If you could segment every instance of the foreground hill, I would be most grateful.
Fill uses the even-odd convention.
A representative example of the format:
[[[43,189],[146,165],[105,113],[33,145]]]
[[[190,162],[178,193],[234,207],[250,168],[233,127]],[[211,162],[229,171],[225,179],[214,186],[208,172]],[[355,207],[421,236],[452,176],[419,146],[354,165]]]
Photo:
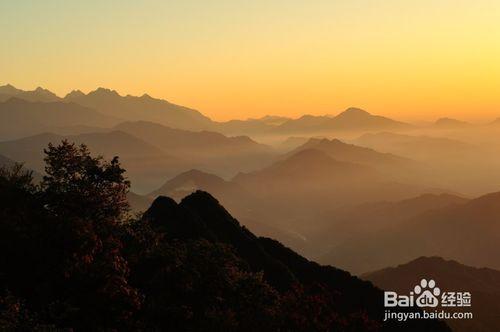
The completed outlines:
[[[375,232],[365,233],[358,233],[356,241],[346,241],[337,245],[327,254],[322,257],[321,261],[336,264],[354,272],[363,272],[377,269],[412,259],[420,255],[439,256],[449,259],[454,259],[472,266],[486,266],[494,268],[500,268],[497,258],[500,254],[498,243],[500,239],[500,193],[493,193],[458,204],[453,204],[437,209],[432,209],[410,217],[401,218],[397,215],[387,217],[387,224],[391,226],[382,228]],[[367,214],[363,222],[369,225],[373,218]],[[346,259],[348,257],[357,259]]]
[[[461,332],[476,331],[494,332],[500,330],[500,305],[498,301],[500,294],[500,271],[486,268],[476,268],[464,265],[452,260],[445,260],[439,257],[420,257],[408,263],[380,270],[362,275],[363,279],[370,281],[382,289],[405,293],[414,285],[418,284],[421,278],[434,279],[441,290],[446,291],[466,291],[472,293],[471,310],[474,314],[474,320],[449,320],[448,322],[454,331]]]
[[[114,125],[119,121],[116,118],[110,117],[88,108],[74,103],[66,103],[58,101],[50,102],[32,102],[17,98],[12,98],[0,103],[0,140],[14,139],[50,131],[58,127],[81,126],[91,126],[104,127]]]
[[[164,230],[169,237],[183,239],[206,239],[212,242],[229,244],[235,250],[235,254],[248,264],[251,271],[262,271],[265,280],[280,293],[300,285],[308,295],[319,299],[328,294],[321,310],[325,311],[336,310],[333,325],[320,327],[315,324],[324,324],[323,317],[315,322],[302,323],[310,326],[307,330],[314,327],[329,330],[335,326],[344,330],[394,330],[403,331],[409,329],[435,331],[446,328],[431,321],[424,322],[398,323],[391,322],[377,326],[384,309],[381,305],[381,292],[367,284],[343,271],[331,267],[321,266],[304,258],[272,239],[257,237],[239,224],[212,196],[204,192],[196,192],[184,198],[179,205],[167,197],[158,197],[144,216],[144,220],[160,230]],[[368,325],[355,321],[360,312],[364,312]],[[306,307],[315,304],[305,302]],[[293,319],[288,323],[295,324]]]
[[[250,192],[244,187],[233,181],[228,181],[216,175],[194,169],[182,173],[165,182],[161,187],[146,196],[150,198],[155,198],[159,196],[168,196],[179,202],[185,197],[199,190],[210,192],[227,209],[255,234],[276,238],[294,248],[302,248],[304,244],[304,240],[290,229],[290,224],[286,227],[281,227],[273,210],[273,206],[270,202],[263,198]]]
[[[450,331],[444,323],[436,321],[383,322],[382,291],[342,270],[309,261],[272,239],[258,237],[241,225],[208,193],[198,191],[184,198],[179,204],[167,197],[159,196],[142,216],[132,217],[128,214],[127,193],[129,185],[119,162],[92,157],[86,148],[65,142],[46,149],[46,176],[41,186],[33,186],[28,175],[4,169],[0,172],[0,329],[9,331],[59,329],[90,331],[118,330],[123,331],[333,331]]]

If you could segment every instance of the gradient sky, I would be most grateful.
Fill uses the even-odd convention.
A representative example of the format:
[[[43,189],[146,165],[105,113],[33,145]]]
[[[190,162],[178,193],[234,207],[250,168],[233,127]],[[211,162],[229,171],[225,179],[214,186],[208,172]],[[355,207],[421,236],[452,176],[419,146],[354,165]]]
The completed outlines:
[[[221,1],[124,1],[34,1],[0,1],[0,84],[10,83],[22,89],[32,89],[40,85],[62,95],[77,88],[87,92],[101,86],[115,89],[122,94],[140,95],[144,93],[197,109],[217,120],[254,117],[270,114],[293,116],[304,114],[335,114],[352,105],[371,112],[408,120],[433,119],[444,116],[473,120],[500,117],[500,1],[491,0],[347,1],[256,1],[239,0]]]

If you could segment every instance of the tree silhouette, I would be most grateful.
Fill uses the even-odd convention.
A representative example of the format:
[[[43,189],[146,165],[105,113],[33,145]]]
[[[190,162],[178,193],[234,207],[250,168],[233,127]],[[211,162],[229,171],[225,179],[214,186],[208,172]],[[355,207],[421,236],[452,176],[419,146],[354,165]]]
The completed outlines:
[[[127,193],[130,185],[117,158],[107,161],[100,157],[93,157],[85,146],[62,141],[60,145],[49,145],[45,151],[46,173],[40,185],[33,185],[32,174],[18,165],[10,169],[0,168],[0,331],[70,330],[79,331],[376,331],[381,328],[382,311],[380,291],[340,270],[315,264],[273,240],[258,237],[242,226],[209,193],[195,192],[178,204],[169,198],[158,198],[145,215],[132,218],[128,213]],[[446,327],[429,321],[430,331],[447,331]],[[413,331],[423,330],[417,321]],[[407,330],[398,326],[396,331]]]

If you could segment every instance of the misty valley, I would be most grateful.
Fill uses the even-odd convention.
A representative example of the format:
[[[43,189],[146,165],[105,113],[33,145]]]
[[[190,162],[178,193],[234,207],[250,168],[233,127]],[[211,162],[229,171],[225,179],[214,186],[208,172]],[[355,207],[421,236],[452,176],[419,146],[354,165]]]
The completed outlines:
[[[0,209],[1,221],[0,322],[17,330],[40,330],[51,328],[86,330],[267,331],[494,331],[500,330],[500,223],[500,119],[479,124],[448,118],[416,124],[369,113],[354,106],[334,115],[305,115],[295,118],[276,116],[219,122],[193,109],[149,96],[123,96],[114,90],[99,88],[86,94],[76,90],[63,97],[41,88],[28,92],[9,85],[0,86]],[[415,320],[409,323],[384,322],[383,289],[405,293],[424,276],[440,281],[440,288],[472,291],[474,321]]]

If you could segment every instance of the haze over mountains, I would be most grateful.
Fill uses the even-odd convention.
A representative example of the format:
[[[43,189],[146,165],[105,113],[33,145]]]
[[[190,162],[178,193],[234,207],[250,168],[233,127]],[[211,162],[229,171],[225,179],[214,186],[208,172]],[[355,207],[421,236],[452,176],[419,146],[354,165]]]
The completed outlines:
[[[191,225],[195,222],[183,214],[186,197],[199,190],[209,192],[241,223],[248,231],[277,239],[309,258],[359,274],[406,262],[421,256],[439,256],[472,266],[484,266],[499,269],[500,199],[500,127],[494,124],[476,125],[446,118],[424,126],[407,123],[372,114],[356,108],[349,108],[337,115],[314,116],[306,115],[296,119],[275,116],[223,122],[213,121],[198,111],[145,95],[139,97],[119,95],[116,91],[102,88],[86,93],[74,91],[62,98],[40,88],[33,91],[23,91],[8,85],[0,88],[0,166],[22,162],[40,178],[44,171],[43,150],[50,143],[58,144],[63,140],[87,145],[93,153],[109,158],[119,156],[133,187],[128,196],[134,213],[147,211],[151,204],[168,215],[177,216]],[[257,251],[277,250],[281,256],[289,249],[275,249],[273,242],[256,240],[259,244],[251,247]],[[216,219],[228,213],[211,207],[209,215]],[[202,230],[207,231],[212,225],[203,217]],[[302,261],[303,257],[285,255],[286,259]],[[158,196],[170,196],[174,201],[165,198],[155,201]],[[238,239],[229,241],[237,247]]]
[[[130,96],[121,96],[114,90],[99,88],[86,94],[78,90],[74,90],[63,98],[59,97],[47,90],[39,88],[33,91],[25,91],[17,89],[10,85],[0,86],[0,101],[6,101],[11,98],[17,98],[35,102],[49,102],[74,103],[91,109],[118,121],[149,121],[180,129],[201,130],[214,130],[227,134],[275,134],[308,133],[327,130],[357,130],[410,129],[410,125],[379,116],[375,116],[356,108],[350,108],[336,116],[307,116],[297,119],[290,119],[282,117],[264,117],[259,119],[235,120],[224,122],[215,122],[195,110],[182,106],[176,105],[164,100],[153,98],[146,94],[140,97]],[[109,124],[101,123],[101,127]]]
[[[115,124],[119,121],[114,118],[106,116],[96,111],[74,103],[51,102],[29,101],[15,97],[0,103],[0,139],[4,140],[20,138],[31,135],[39,134],[44,132],[57,131],[64,127],[72,127],[76,128],[85,126],[90,127],[108,127]]]
[[[460,203],[460,199],[452,198],[449,205],[436,208],[436,204],[429,205],[425,210],[420,210],[414,214],[408,214],[408,209],[403,209],[391,215],[384,213],[374,213],[369,209],[357,208],[364,211],[357,214],[349,214],[343,222],[355,224],[356,220],[368,223],[367,227],[362,227],[360,223],[350,235],[339,240],[327,253],[323,254],[320,260],[325,263],[333,264],[347,269],[356,273],[371,271],[387,266],[410,260],[420,255],[436,255],[449,259],[453,259],[465,264],[473,266],[487,266],[493,268],[500,268],[497,258],[500,253],[498,243],[500,239],[498,230],[500,217],[500,193],[493,193]],[[333,222],[331,230],[336,229]],[[379,215],[380,221],[374,215]],[[334,219],[336,214],[331,214]],[[382,221],[381,225],[375,226]]]
[[[168,192],[179,199],[190,190],[201,189],[217,192],[216,196],[242,219],[274,227],[305,236],[311,219],[325,217],[332,209],[379,200],[399,201],[427,193],[455,193],[475,196],[500,187],[500,176],[490,172],[500,161],[495,157],[493,144],[482,144],[479,138],[469,139],[478,129],[451,119],[441,119],[428,128],[419,129],[414,125],[371,114],[356,108],[350,108],[335,116],[306,116],[296,119],[271,116],[255,119],[214,122],[197,111],[145,95],[140,97],[122,96],[113,90],[100,88],[86,94],[76,90],[62,98],[40,88],[33,91],[23,91],[8,85],[1,88],[0,115],[2,119],[0,153],[42,173],[42,148],[48,143],[65,139],[88,144],[93,151],[108,156],[120,155],[136,192],[147,193],[150,198],[159,193],[161,184],[173,180]],[[242,134],[253,133],[259,138],[304,135],[287,146],[293,150],[282,153],[283,147],[273,148]],[[348,139],[314,138],[325,134],[329,137],[352,135]],[[443,135],[451,133],[451,137],[434,135],[438,127],[445,127]],[[361,133],[356,140],[351,137]]]

